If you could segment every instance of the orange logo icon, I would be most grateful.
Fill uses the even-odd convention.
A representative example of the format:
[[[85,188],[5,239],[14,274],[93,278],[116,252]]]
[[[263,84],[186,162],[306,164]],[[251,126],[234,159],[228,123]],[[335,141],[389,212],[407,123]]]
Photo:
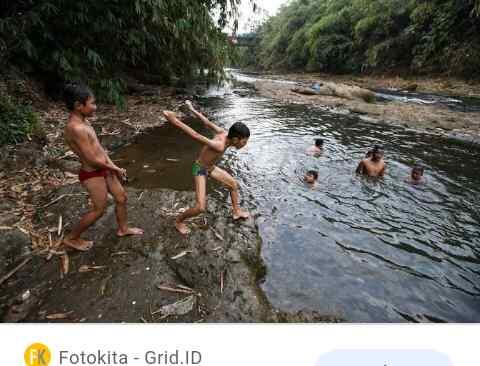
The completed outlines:
[[[36,343],[29,346],[26,350],[24,354],[24,359],[27,366],[48,366],[50,362],[51,358],[51,353],[49,349],[46,345],[40,343]]]

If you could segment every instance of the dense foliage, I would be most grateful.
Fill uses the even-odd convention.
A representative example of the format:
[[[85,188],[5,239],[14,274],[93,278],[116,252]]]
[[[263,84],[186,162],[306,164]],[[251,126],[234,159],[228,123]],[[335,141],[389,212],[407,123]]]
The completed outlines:
[[[242,47],[240,53],[243,66],[252,66],[270,69],[283,69],[334,72],[403,71],[417,73],[446,73],[465,77],[480,76],[480,0],[293,0],[283,7],[277,15],[267,20],[255,33],[255,40],[250,47]],[[252,35],[246,35],[250,41]]]
[[[38,118],[30,106],[21,104],[15,103],[8,97],[4,96],[0,96],[0,146],[10,143],[17,143],[23,141],[28,135],[34,131],[38,124]]]
[[[0,67],[13,65],[34,75],[42,75],[45,81],[61,83],[66,80],[85,80],[105,99],[118,102],[125,84],[125,75],[152,74],[158,80],[166,82],[176,78],[191,78],[200,73],[215,76],[222,72],[229,55],[227,37],[222,31],[229,21],[235,22],[239,0],[112,0],[108,1],[88,0],[1,0],[0,5]]]

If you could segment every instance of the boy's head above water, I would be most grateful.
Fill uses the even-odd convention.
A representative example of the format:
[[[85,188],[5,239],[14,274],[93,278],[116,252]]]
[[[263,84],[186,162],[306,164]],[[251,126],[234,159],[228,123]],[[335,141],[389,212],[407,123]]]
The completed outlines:
[[[320,149],[323,147],[324,141],[323,139],[318,138],[314,140],[315,142],[315,146]]]
[[[235,122],[230,128],[228,132],[227,138],[231,141],[231,145],[237,148],[238,149],[240,149],[246,145],[250,136],[250,131],[248,127],[244,124],[240,122]]]
[[[307,171],[304,177],[304,181],[309,184],[313,184],[317,181],[318,177],[318,172],[313,170],[308,170],[310,171]]]
[[[375,145],[372,150],[371,150],[367,153],[367,157],[370,158],[371,158],[372,161],[379,161],[384,157],[384,153],[380,146],[379,145]]]
[[[413,181],[421,181],[424,173],[424,168],[418,165],[415,165],[412,169],[411,173],[411,177]]]
[[[64,89],[64,98],[66,105],[67,109],[72,112],[76,112],[80,114],[85,117],[91,117],[95,113],[96,109],[95,99],[93,94],[91,90],[85,85],[77,82],[67,83]]]

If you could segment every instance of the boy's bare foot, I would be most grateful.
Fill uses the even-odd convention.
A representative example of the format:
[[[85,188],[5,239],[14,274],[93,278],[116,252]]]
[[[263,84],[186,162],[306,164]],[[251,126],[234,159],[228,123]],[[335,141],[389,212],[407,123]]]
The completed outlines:
[[[188,228],[184,222],[175,221],[175,226],[178,231],[183,235],[187,235],[189,233],[189,229]]]
[[[119,229],[117,232],[117,236],[121,237],[138,235],[142,235],[144,234],[144,230],[139,228],[128,228],[127,230],[123,231]]]
[[[65,238],[62,243],[67,246],[76,250],[81,251],[87,251],[93,247],[93,241],[87,241],[79,238],[77,239]]]
[[[240,210],[233,212],[233,219],[235,220],[244,219],[248,219],[250,216],[248,212]]]

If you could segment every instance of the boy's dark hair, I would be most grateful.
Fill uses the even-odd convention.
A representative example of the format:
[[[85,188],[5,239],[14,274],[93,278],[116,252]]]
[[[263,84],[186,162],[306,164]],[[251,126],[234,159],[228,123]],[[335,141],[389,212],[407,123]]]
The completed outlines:
[[[373,149],[371,150],[370,150],[372,154],[372,155],[376,153],[379,153],[383,154],[384,152],[380,145],[374,145]]]
[[[318,178],[318,172],[314,170],[309,170],[308,172],[307,170],[307,175],[309,175],[313,176],[316,181]]]
[[[315,139],[315,146],[318,147],[322,147],[324,143],[324,140],[319,138]]]
[[[423,176],[424,172],[424,167],[419,165],[415,165],[414,167],[413,165],[412,171],[416,171],[422,174]]]
[[[244,124],[240,122],[235,122],[230,128],[228,132],[228,136],[226,136],[230,139],[232,139],[236,137],[240,139],[247,138],[251,137],[250,136],[250,131],[248,127]]]
[[[63,96],[65,102],[68,110],[73,111],[75,107],[75,102],[78,102],[84,105],[89,97],[93,97],[92,91],[84,84],[77,82],[68,82],[65,86]]]

